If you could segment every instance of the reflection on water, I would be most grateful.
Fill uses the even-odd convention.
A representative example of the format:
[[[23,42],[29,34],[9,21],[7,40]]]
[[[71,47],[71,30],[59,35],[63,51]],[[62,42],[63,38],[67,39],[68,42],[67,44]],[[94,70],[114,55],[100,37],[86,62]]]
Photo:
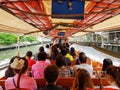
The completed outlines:
[[[9,59],[16,55],[18,55],[18,49],[17,48],[15,49],[8,50],[2,51],[0,51],[0,61],[3,61],[5,59]],[[26,52],[30,50],[31,51],[32,51],[34,55],[37,51],[38,52],[40,46],[43,46],[41,45],[34,45],[32,46],[28,46],[20,48],[20,56],[24,56]]]

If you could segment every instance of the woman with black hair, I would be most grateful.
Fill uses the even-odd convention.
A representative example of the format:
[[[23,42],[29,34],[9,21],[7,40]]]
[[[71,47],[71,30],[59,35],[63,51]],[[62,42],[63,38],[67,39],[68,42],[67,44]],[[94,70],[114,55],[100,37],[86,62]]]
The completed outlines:
[[[20,58],[17,56],[13,56],[15,57],[12,57],[9,63],[9,65],[6,71],[5,72],[5,79],[7,79],[9,77],[13,77],[14,75],[13,69],[10,67],[10,64],[13,63],[13,62],[15,58]]]
[[[102,72],[102,76],[100,77],[104,77],[106,73],[106,69],[111,65],[113,65],[113,63],[111,59],[107,58],[106,57],[103,61]]]
[[[15,89],[18,90],[16,89],[27,88],[29,90],[37,90],[37,86],[35,80],[32,78],[26,75],[26,74],[28,67],[28,63],[27,59],[23,58],[19,57],[21,58],[14,58],[13,62],[10,64],[10,66],[13,70],[15,74],[15,76],[7,78],[5,81],[5,90]]]
[[[110,88],[118,90],[120,90],[120,67],[114,66],[110,65],[112,66],[109,66],[106,70],[106,77],[108,81],[110,84],[111,85],[104,87],[106,88]]]
[[[113,63],[111,59],[107,58],[106,57],[103,61],[102,71],[106,71],[107,67],[110,67],[108,66],[113,65]]]
[[[56,66],[58,67],[59,71],[59,77],[69,77],[73,75],[71,75],[71,71],[70,67],[66,66],[65,60],[65,56],[64,58],[60,53],[56,58]]]

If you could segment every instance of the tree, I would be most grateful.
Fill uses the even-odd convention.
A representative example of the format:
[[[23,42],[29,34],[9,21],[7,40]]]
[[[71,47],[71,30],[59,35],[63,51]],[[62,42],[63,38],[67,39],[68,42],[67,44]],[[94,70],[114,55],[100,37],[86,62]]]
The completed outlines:
[[[21,42],[27,41],[30,42],[35,42],[33,41],[37,42],[37,41],[36,37],[32,36],[23,36],[20,38]]]
[[[17,35],[8,33],[0,33],[0,44],[3,45],[9,45],[15,43],[17,43]]]

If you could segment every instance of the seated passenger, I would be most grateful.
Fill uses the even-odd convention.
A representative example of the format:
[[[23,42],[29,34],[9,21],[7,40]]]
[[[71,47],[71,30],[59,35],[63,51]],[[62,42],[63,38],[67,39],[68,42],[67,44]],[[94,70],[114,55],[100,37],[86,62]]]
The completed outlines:
[[[72,89],[70,90],[94,90],[93,87],[94,87],[93,82],[88,71],[84,69],[78,69],[75,74],[75,78]]]
[[[14,88],[18,89],[22,88],[26,88],[30,90],[36,90],[37,88],[36,81],[32,78],[27,76],[26,73],[28,66],[28,61],[24,58],[15,58],[11,64],[10,65],[10,66],[14,71],[16,73],[14,77],[10,77],[5,80],[5,90],[16,89]]]
[[[106,71],[107,67],[110,67],[108,66],[113,65],[113,63],[111,59],[107,58],[106,57],[103,61],[103,64],[102,71]]]
[[[64,48],[65,47],[61,47],[61,55],[62,53],[63,57],[65,57],[65,61],[65,62],[67,66],[71,66],[71,62],[69,58],[66,58],[65,55],[66,55],[67,51],[66,53],[66,47]]]
[[[59,53],[59,51],[56,46],[52,46],[51,51],[50,61],[51,60],[56,60],[56,57]]]
[[[5,78],[7,79],[9,77],[13,77],[15,75],[12,68],[10,66],[11,62],[12,64],[15,58],[20,58],[17,56],[13,56],[15,57],[12,57],[9,63],[9,65],[6,71],[5,72]]]
[[[31,51],[27,51],[26,56],[27,61],[28,59],[28,66],[30,66],[30,67],[37,62],[31,58],[32,56],[32,52]]]
[[[45,52],[46,52],[48,56],[46,57],[50,57],[50,49],[48,44],[46,44]]]
[[[103,61],[102,72],[103,70],[102,77],[104,77],[105,76],[106,70],[110,65],[113,65],[113,63],[111,59],[107,58],[106,57]]]
[[[74,59],[74,60],[78,57],[78,53],[75,51],[74,47],[71,47],[70,50],[70,55],[72,55]]]
[[[56,59],[56,64],[59,70],[59,76],[62,77],[67,77],[72,76],[71,73],[70,67],[66,67],[65,58],[65,56],[64,58],[61,54],[57,56]]]
[[[70,61],[73,61],[74,60],[72,55],[70,55],[69,50],[70,49],[66,49],[66,53],[65,57],[70,59]]]
[[[59,70],[58,70],[57,66],[53,65],[50,65],[46,67],[44,71],[44,77],[47,83],[47,85],[43,88],[39,88],[39,90],[65,90],[65,89],[59,86],[56,86],[55,83],[58,77]]]
[[[37,61],[38,60],[38,56],[37,58],[38,54],[38,53],[43,52],[44,52],[44,47],[42,45],[39,49],[39,52],[33,55],[34,56],[34,60]]]
[[[113,66],[109,66],[106,71],[106,77],[107,79],[110,84],[110,86],[106,86],[105,88],[112,88],[118,90],[119,89],[120,90],[120,67]]]
[[[85,53],[84,52],[80,52],[78,58],[76,58],[76,65],[79,65],[80,64],[79,60],[79,56],[85,55]],[[86,60],[86,62],[87,62],[87,61]]]
[[[32,76],[36,79],[43,78],[44,76],[44,70],[49,64],[50,63],[46,62],[46,53],[45,52],[41,52],[39,53],[38,54],[38,62],[37,60],[36,65],[35,63],[32,67]]]
[[[92,66],[87,64],[86,62],[87,60],[87,56],[85,54],[81,54],[80,52],[79,56],[79,60],[80,64],[79,65],[75,65],[73,68],[73,69],[75,73],[77,69],[82,68],[86,69],[90,74],[90,75],[92,78],[93,68]]]

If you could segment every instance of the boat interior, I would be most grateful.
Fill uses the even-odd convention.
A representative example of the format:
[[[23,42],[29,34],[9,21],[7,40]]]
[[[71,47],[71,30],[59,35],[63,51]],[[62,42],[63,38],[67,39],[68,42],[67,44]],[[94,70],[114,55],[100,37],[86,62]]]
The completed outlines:
[[[120,66],[120,33],[119,36],[119,43],[114,44],[118,46],[118,53],[112,52],[109,51],[95,46],[95,43],[91,43],[91,41],[87,42],[87,46],[83,46],[81,45],[86,45],[86,43],[77,43],[77,39],[75,42],[73,38],[77,38],[80,36],[88,35],[92,33],[96,33],[104,37],[104,32],[119,31],[120,29],[120,0],[0,0],[0,32],[14,33],[18,35],[19,36],[28,35],[39,36],[43,37],[48,38],[54,41],[58,38],[61,40],[65,40],[65,42],[69,42],[70,39],[73,40],[71,47],[73,47],[77,50],[85,52],[88,57],[90,58],[94,58],[95,62],[92,62],[93,68],[94,66],[94,71],[101,71],[101,67],[99,68],[96,66],[101,66],[102,62],[102,61],[105,57],[109,57],[113,59],[114,65]],[[60,4],[64,2],[67,4],[67,9],[75,11],[72,6],[74,6],[74,1],[82,2],[83,4],[83,11],[82,13],[74,14],[54,14],[51,9],[55,9],[55,7],[53,8],[52,6],[53,2],[51,1],[55,1]],[[56,84],[62,86],[68,90],[70,90],[71,87],[73,83],[74,77],[70,77],[66,78],[62,78],[58,79]],[[99,78],[92,78],[93,81],[95,86],[101,86],[102,82],[103,87],[109,85],[108,80],[107,82],[106,78],[101,78],[101,81],[100,80]],[[39,87],[44,87],[46,84],[44,79],[38,79],[39,80],[36,80],[38,88]],[[0,83],[1,86],[5,89],[4,83],[6,81],[1,78]],[[105,89],[108,90],[114,90],[112,89]],[[56,6],[56,8],[58,7],[60,6]],[[100,89],[98,90],[102,90],[104,89]]]

